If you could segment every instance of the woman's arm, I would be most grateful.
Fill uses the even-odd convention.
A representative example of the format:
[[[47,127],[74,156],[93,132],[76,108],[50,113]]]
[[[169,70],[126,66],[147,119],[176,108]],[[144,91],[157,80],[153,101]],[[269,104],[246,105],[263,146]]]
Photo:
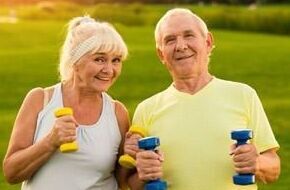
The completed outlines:
[[[117,159],[117,161],[122,154],[123,156],[124,151],[123,149],[124,145],[125,135],[128,130],[130,125],[129,116],[128,112],[125,106],[121,103],[117,101],[115,103],[115,111],[118,122],[119,128],[122,138],[121,143],[119,147],[119,153]],[[116,164],[116,176],[120,189],[127,189],[127,184],[128,178],[130,174],[130,171],[124,168],[117,163]]]
[[[29,92],[24,100],[16,118],[10,140],[7,152],[3,162],[3,167],[4,175],[7,181],[12,184],[14,183],[18,183],[30,178],[38,169],[41,166],[45,163],[54,152],[58,148],[52,144],[50,140],[50,136],[47,136],[34,145],[33,140],[36,127],[37,118],[39,113],[43,107],[43,99],[44,93],[42,88],[35,88]]]
[[[135,173],[131,175],[130,176],[128,182],[129,186],[131,190],[143,190],[144,188],[144,186],[145,182],[139,179],[139,177],[137,172],[135,169]]]

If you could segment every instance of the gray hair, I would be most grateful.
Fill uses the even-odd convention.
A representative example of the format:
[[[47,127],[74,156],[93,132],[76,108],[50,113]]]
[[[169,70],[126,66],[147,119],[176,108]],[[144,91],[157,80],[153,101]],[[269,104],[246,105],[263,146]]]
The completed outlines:
[[[100,22],[88,16],[78,17],[72,19],[68,24],[68,28],[67,35],[60,53],[60,58],[59,69],[60,77],[61,81],[65,81],[71,79],[73,74],[73,65],[77,63],[82,56],[89,52],[95,53],[97,52],[110,53],[120,55],[122,60],[126,59],[128,52],[127,46],[120,35],[113,26],[106,22]]]
[[[182,14],[185,15],[191,15],[198,23],[200,27],[201,32],[203,36],[206,36],[208,32],[208,29],[206,23],[198,16],[191,11],[191,10],[183,8],[175,8],[166,12],[161,18],[158,22],[155,29],[155,37],[156,47],[159,48],[161,44],[161,28],[165,21],[170,17],[174,15]]]

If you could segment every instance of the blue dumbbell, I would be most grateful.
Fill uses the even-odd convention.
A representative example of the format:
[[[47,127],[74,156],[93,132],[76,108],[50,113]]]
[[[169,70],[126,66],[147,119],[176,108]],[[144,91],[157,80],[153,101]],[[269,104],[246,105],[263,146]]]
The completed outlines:
[[[145,137],[147,138],[143,138],[139,139],[138,144],[139,148],[142,149],[146,150],[150,150],[154,151],[156,147],[158,147],[160,145],[160,141],[158,137]],[[159,179],[155,180],[152,180],[147,182],[144,187],[145,190],[166,190],[167,188],[167,184],[166,182]]]
[[[252,130],[248,129],[239,129],[231,132],[231,137],[232,139],[237,141],[236,147],[237,146],[242,145],[247,143],[248,140],[253,138],[252,137],[253,135]],[[250,173],[246,174],[237,174],[233,176],[233,180],[234,184],[239,185],[247,185],[254,184],[255,182],[255,175]]]

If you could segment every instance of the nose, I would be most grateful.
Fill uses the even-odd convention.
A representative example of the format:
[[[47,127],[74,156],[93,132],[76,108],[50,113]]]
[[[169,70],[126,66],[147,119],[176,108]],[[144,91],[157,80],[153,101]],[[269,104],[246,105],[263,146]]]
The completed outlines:
[[[103,68],[102,71],[103,72],[108,74],[112,74],[113,72],[113,66],[111,62],[106,62],[108,63],[105,63]]]
[[[183,51],[187,49],[188,47],[186,40],[185,41],[182,37],[178,37],[177,39],[176,46],[176,51]]]

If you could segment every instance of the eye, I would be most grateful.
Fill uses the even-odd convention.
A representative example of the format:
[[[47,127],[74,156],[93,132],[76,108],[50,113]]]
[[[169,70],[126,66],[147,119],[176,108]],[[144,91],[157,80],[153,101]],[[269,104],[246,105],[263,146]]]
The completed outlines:
[[[165,44],[170,44],[174,42],[175,40],[175,38],[173,37],[169,37],[171,38],[167,38],[163,41],[165,41]]]
[[[183,36],[186,38],[190,38],[195,36],[191,33],[188,33]]]
[[[103,57],[98,57],[93,60],[98,64],[102,64],[106,62],[106,59]]]
[[[117,58],[113,58],[112,62],[113,64],[117,64],[121,63],[121,58],[119,57],[115,57]]]

